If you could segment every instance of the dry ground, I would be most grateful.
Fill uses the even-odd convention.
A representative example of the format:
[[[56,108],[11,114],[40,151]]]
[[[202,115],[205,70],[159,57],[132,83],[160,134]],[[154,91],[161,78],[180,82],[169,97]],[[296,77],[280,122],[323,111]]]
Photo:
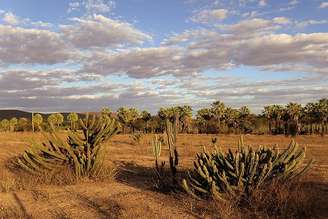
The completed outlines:
[[[107,163],[114,163],[118,168],[118,173],[115,180],[92,181],[87,180],[71,185],[46,185],[38,183],[32,183],[28,185],[21,185],[22,180],[8,169],[8,161],[24,151],[31,139],[38,140],[42,138],[40,134],[22,133],[0,133],[0,217],[25,218],[200,218],[206,215],[194,211],[193,202],[178,199],[176,195],[168,195],[154,191],[152,182],[153,178],[153,158],[150,144],[151,136],[144,136],[139,144],[134,144],[128,135],[118,135],[106,144],[108,154]],[[317,199],[317,210],[321,218],[328,218],[328,137],[312,136],[297,136],[296,141],[302,146],[307,146],[307,157],[316,159],[316,163],[306,180],[319,190],[321,195]],[[195,154],[202,149],[202,145],[207,145],[209,151],[211,147],[211,139],[215,135],[178,135],[178,147],[182,164],[180,168],[186,169],[191,166]],[[256,145],[272,145],[276,143],[283,147],[290,143],[290,138],[282,136],[260,136],[248,135],[243,138],[247,144]],[[218,135],[219,144],[226,148],[237,143],[239,136],[233,135]]]

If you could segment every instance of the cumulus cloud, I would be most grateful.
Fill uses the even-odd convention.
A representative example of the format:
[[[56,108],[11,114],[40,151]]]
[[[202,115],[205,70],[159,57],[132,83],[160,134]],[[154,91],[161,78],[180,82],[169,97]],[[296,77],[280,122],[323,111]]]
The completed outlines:
[[[3,19],[6,24],[14,25],[18,25],[20,23],[20,19],[11,12],[7,12],[3,15]]]
[[[111,12],[115,7],[115,2],[110,0],[79,0],[81,1],[77,1],[69,2],[67,13],[71,13],[75,11],[79,11],[82,9],[84,10],[86,15],[101,14],[105,14]]]
[[[4,12],[2,13],[3,18],[2,18],[5,24],[13,26],[23,26],[39,28],[48,28],[52,27],[52,24],[47,22],[39,21],[32,21],[31,19],[27,18],[22,18],[16,15],[11,12]]]
[[[256,19],[242,21],[236,24],[226,25],[220,25],[218,31],[209,31],[203,30],[189,31],[166,40],[167,44],[171,45],[175,43],[178,45],[186,45],[183,50],[180,61],[183,64],[177,66],[189,66],[180,72],[193,68],[195,71],[200,72],[209,69],[222,70],[234,66],[242,66],[242,65],[262,68],[266,66],[281,65],[288,66],[289,71],[301,71],[294,66],[303,66],[303,72],[311,72],[323,74],[327,74],[326,67],[327,69],[328,45],[328,33],[322,33],[298,34],[293,35],[289,34],[278,34],[274,31],[281,29],[281,24],[285,24],[287,20],[281,18],[272,20]],[[318,71],[321,67],[322,71]]]
[[[82,72],[91,72],[97,74],[103,75],[118,74],[126,74],[131,77],[138,78],[142,78],[153,77],[165,74],[176,74],[180,73],[183,67],[179,61],[182,58],[179,56],[180,50],[179,48],[160,47],[156,47],[152,48],[141,48],[119,52],[97,52],[92,54],[85,62]]]
[[[322,2],[319,7],[320,8],[328,8],[328,2]]]
[[[103,106],[111,105],[114,109],[123,105],[149,108],[156,111],[159,105],[182,104],[190,104],[197,108],[219,99],[235,106],[248,105],[258,109],[264,104],[286,102],[290,100],[302,102],[325,96],[327,92],[328,62],[328,33],[283,33],[293,28],[305,28],[311,25],[326,24],[327,20],[312,20],[296,21],[291,18],[279,16],[269,16],[273,19],[255,18],[262,15],[253,10],[260,2],[257,0],[242,0],[240,4],[249,4],[250,13],[244,15],[235,11],[229,11],[229,15],[247,18],[234,23],[222,23],[228,14],[227,9],[222,9],[222,4],[217,4],[215,8],[198,11],[192,18],[194,22],[203,23],[202,28],[187,30],[181,33],[173,34],[158,45],[147,46],[140,48],[143,43],[151,41],[152,36],[138,29],[130,23],[106,17],[97,13],[109,13],[115,5],[108,6],[109,1],[89,0],[70,2],[69,13],[83,8],[88,11],[83,17],[70,19],[69,24],[59,26],[57,32],[40,28],[51,28],[51,24],[23,19],[11,14],[17,21],[12,18],[7,19],[6,25],[0,25],[0,64],[11,69],[20,64],[43,64],[46,70],[34,71],[24,70],[24,65],[19,69],[0,72],[0,108],[20,107],[42,111],[98,110]],[[266,72],[298,72],[291,80],[257,81],[249,81],[246,75],[240,77],[224,76],[204,76],[206,71],[219,75],[221,71],[242,66]],[[53,64],[68,64],[72,69],[55,69]],[[299,2],[294,0],[284,4],[289,7],[294,7]],[[116,78],[123,75],[122,82],[113,82],[110,77]],[[0,13],[3,18],[6,12]],[[94,16],[90,12],[97,12]]]
[[[11,63],[25,63],[52,64],[60,62],[65,62],[69,60],[74,53],[74,49],[67,46],[57,33],[46,30],[32,29],[28,29],[19,27],[15,27],[3,25],[0,25],[0,63],[6,64]]]
[[[258,4],[260,5],[258,6],[266,6],[267,5],[267,1],[265,0],[260,0]]]
[[[281,24],[288,24],[292,22],[288,19],[289,18],[284,17],[275,17],[273,20],[274,23]]]
[[[210,10],[203,10],[197,13],[193,16],[192,16],[191,20],[194,22],[199,23],[206,23],[215,21],[220,20],[222,20],[226,18],[228,14],[228,10],[224,9],[214,9]]]
[[[142,32],[131,25],[131,24],[117,20],[110,19],[101,15],[94,15],[93,17],[85,18],[74,18],[73,20],[75,23],[71,25],[61,25],[61,32],[66,40],[70,42],[75,46],[79,48],[102,47],[117,47],[125,45],[141,44],[145,41],[153,39],[150,35]]]

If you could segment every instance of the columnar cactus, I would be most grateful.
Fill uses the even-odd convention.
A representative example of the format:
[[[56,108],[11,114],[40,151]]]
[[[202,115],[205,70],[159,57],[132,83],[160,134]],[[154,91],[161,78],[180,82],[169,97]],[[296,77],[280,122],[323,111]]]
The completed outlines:
[[[177,168],[176,168],[179,162],[177,148],[176,149],[177,135],[177,121],[171,122],[168,120],[166,120],[166,129],[167,141],[169,148],[169,162],[171,171],[173,178],[174,183],[176,179],[175,179],[177,171]]]
[[[82,118],[79,121],[82,128],[82,135],[77,131],[69,131],[67,141],[63,141],[55,132],[53,127],[48,137],[48,142],[40,144],[35,143],[28,149],[24,153],[18,160],[18,164],[23,168],[33,174],[41,174],[45,172],[57,171],[65,166],[70,168],[77,177],[95,174],[101,169],[105,153],[104,154],[103,142],[107,140],[117,133],[119,128],[118,123],[114,120],[104,120],[94,116],[91,118],[87,115],[83,122]]]
[[[239,140],[237,152],[233,152],[230,148],[227,153],[223,153],[221,148],[217,148],[212,154],[208,153],[204,147],[203,153],[197,154],[197,158],[194,162],[194,170],[189,174],[189,178],[183,180],[183,187],[188,193],[197,198],[207,196],[211,196],[216,199],[224,200],[229,196],[245,195],[246,196],[250,195],[253,191],[261,186],[265,186],[265,183],[275,179],[286,181],[305,173],[310,167],[313,161],[311,160],[305,167],[303,163],[305,156],[305,148],[298,150],[298,144],[293,140],[284,151],[280,152],[275,145],[272,149],[261,146],[256,150],[244,145],[242,138]]]
[[[159,160],[161,152],[162,147],[162,143],[159,139],[158,135],[155,135],[153,139],[152,140],[153,154],[155,158],[155,163],[156,175],[160,181],[163,175],[163,169],[165,165],[165,161],[162,161],[159,165]]]

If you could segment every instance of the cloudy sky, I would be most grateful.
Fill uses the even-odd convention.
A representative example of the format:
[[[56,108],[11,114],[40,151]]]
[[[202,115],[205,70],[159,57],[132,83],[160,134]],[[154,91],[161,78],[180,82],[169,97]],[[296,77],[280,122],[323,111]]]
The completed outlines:
[[[120,106],[132,106],[156,112],[160,106],[187,104],[192,106],[196,110],[207,105],[216,100],[221,100],[234,107],[249,105],[254,112],[260,112],[264,104],[283,104],[293,101],[304,103],[328,96],[328,0],[151,0],[12,0],[0,0],[0,109],[18,109],[43,112],[68,111],[95,111],[107,106],[115,110]]]

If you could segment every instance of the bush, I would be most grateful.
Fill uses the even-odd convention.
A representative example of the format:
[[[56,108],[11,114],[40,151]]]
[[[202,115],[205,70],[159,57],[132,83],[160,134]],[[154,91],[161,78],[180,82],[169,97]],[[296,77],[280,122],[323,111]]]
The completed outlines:
[[[68,169],[73,172],[76,177],[85,176],[95,176],[102,172],[103,163],[105,155],[103,145],[102,143],[110,138],[118,132],[118,123],[114,119],[106,120],[93,116],[91,119],[87,116],[84,121],[80,119],[79,121],[82,128],[82,134],[78,131],[73,131],[69,130],[67,141],[63,141],[56,133],[53,127],[51,133],[47,136],[48,142],[40,144],[35,143],[17,160],[20,167],[33,174],[47,174],[60,171],[61,170]]]
[[[203,153],[197,154],[197,158],[194,162],[194,169],[187,180],[183,179],[183,187],[188,193],[197,198],[202,197],[211,197],[218,200],[224,200],[228,198],[242,196],[247,197],[251,196],[253,192],[260,188],[265,188],[267,184],[275,180],[282,181],[286,181],[294,178],[306,172],[312,164],[312,159],[305,167],[302,165],[305,157],[305,149],[298,149],[298,144],[293,140],[284,151],[280,152],[276,147],[268,148],[261,146],[255,151],[250,147],[244,146],[242,138],[239,142],[237,151],[233,153],[230,148],[227,153],[223,153],[220,148],[216,149],[212,154],[208,153],[205,148]]]

